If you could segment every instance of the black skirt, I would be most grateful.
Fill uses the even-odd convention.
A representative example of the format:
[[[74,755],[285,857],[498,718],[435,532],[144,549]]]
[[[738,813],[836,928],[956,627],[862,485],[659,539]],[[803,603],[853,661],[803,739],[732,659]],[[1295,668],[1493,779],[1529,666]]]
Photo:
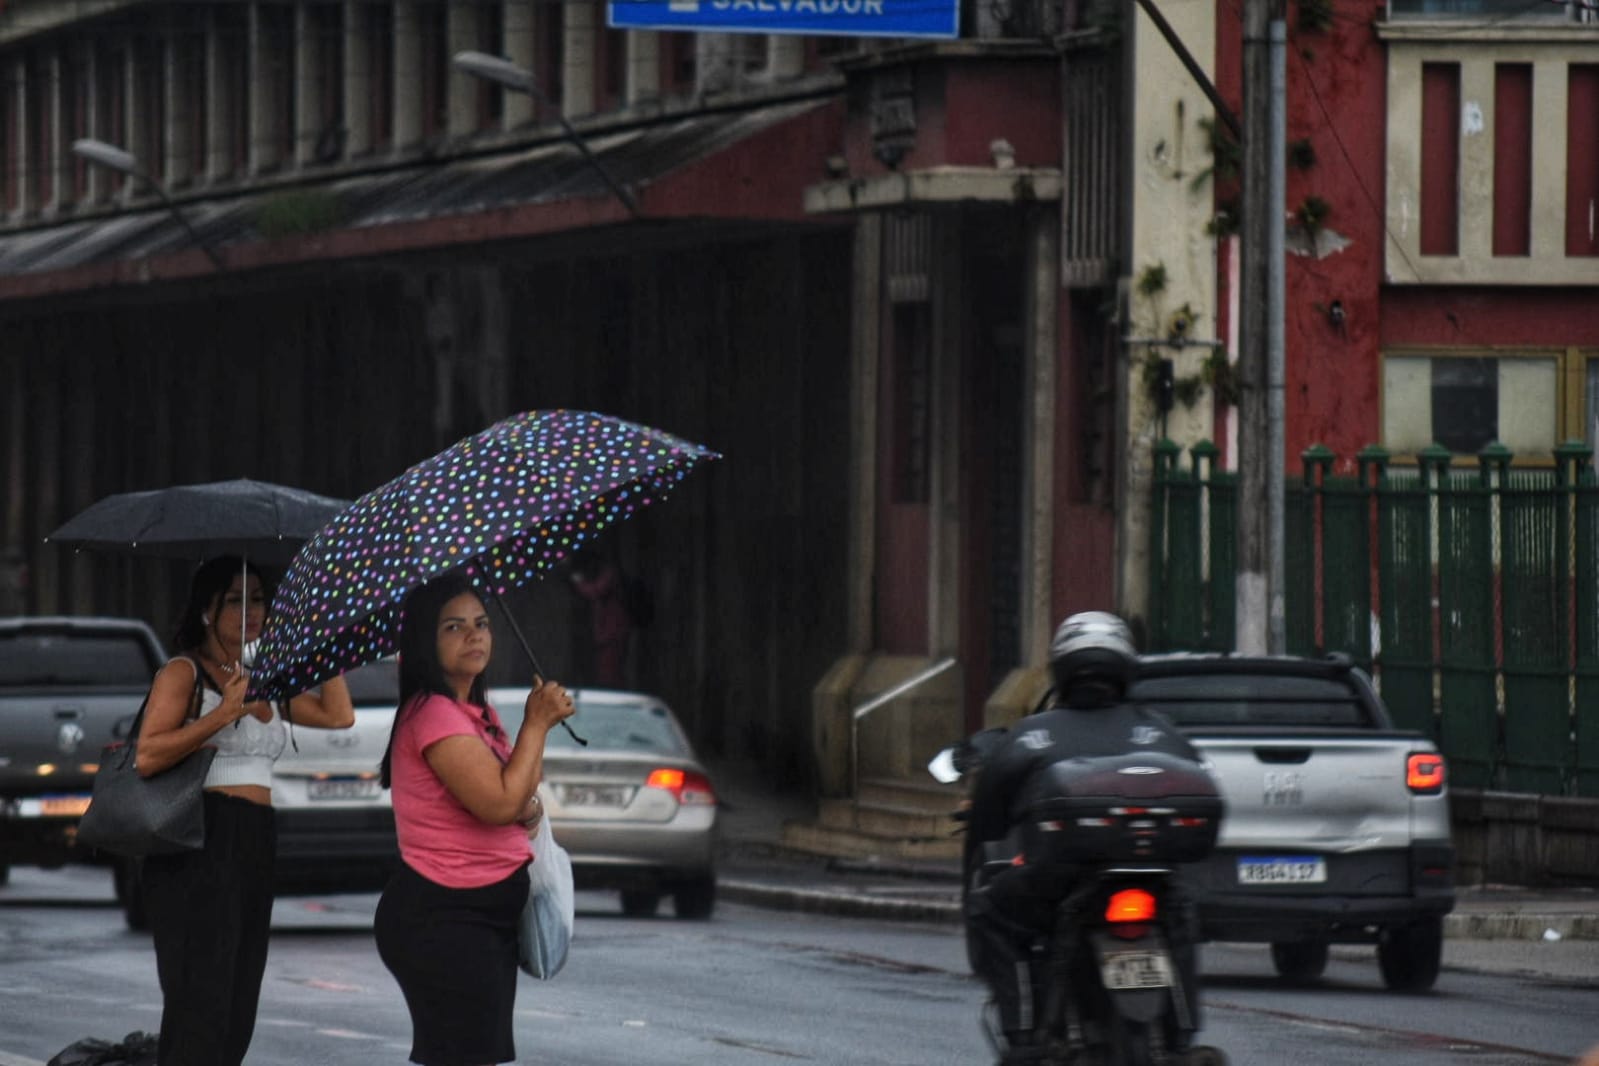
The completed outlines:
[[[530,887],[525,866],[500,882],[478,888],[458,889],[440,885],[403,866],[383,891],[375,917],[375,936],[380,957],[400,985],[412,1019],[413,1041],[410,1060],[425,1066],[473,1066],[514,1061],[513,1012],[517,978],[517,923]]]

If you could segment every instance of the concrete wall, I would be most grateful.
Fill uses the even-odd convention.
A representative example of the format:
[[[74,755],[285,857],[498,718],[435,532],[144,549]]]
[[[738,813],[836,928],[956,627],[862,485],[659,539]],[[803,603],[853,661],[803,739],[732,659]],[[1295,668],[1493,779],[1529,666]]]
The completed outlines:
[[[1599,800],[1502,792],[1458,789],[1451,791],[1451,810],[1457,858],[1456,873],[1458,884],[1554,885],[1559,884],[1599,885]]]
[[[1212,182],[1203,176],[1212,163],[1202,123],[1214,115],[1206,96],[1144,12],[1130,7],[1133,15],[1131,150],[1128,190],[1130,196],[1131,246],[1126,279],[1127,306],[1120,334],[1130,338],[1167,338],[1176,333],[1188,341],[1217,340],[1216,241],[1205,229],[1213,214]],[[1174,346],[1128,343],[1121,354],[1118,386],[1126,396],[1126,423],[1120,453],[1123,466],[1118,492],[1119,566],[1116,609],[1135,619],[1145,615],[1148,593],[1148,533],[1153,444],[1163,436],[1190,445],[1213,435],[1212,395],[1206,389],[1191,407],[1180,402],[1162,419],[1146,377],[1145,361],[1171,358],[1177,380],[1198,376],[1212,348],[1201,345]],[[1192,54],[1205,66],[1215,51],[1215,25],[1210,11],[1200,4],[1168,5],[1164,13]],[[1152,283],[1157,274],[1165,280],[1158,287]]]

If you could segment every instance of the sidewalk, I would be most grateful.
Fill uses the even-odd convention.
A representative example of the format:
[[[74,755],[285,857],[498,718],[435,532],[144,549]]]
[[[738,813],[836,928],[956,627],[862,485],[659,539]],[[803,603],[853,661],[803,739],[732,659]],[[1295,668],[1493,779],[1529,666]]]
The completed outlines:
[[[957,922],[960,916],[958,868],[953,861],[885,862],[812,856],[782,847],[782,826],[790,820],[809,821],[817,814],[811,797],[772,791],[755,769],[734,763],[711,767],[721,800],[718,893],[722,899],[772,908],[911,921]],[[1540,956],[1563,975],[1599,977],[1599,891],[1589,888],[1547,890],[1493,885],[1459,888],[1455,910],[1445,918],[1446,963],[1475,969],[1473,958],[1490,967],[1537,970]]]

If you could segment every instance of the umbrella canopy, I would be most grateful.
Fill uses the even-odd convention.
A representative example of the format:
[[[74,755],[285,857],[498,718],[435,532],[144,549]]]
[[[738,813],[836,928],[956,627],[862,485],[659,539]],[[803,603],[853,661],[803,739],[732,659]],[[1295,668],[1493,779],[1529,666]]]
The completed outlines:
[[[280,583],[252,673],[252,693],[259,698],[286,698],[333,676],[397,650],[401,605],[411,589],[463,565],[484,592],[494,597],[543,575],[605,528],[662,499],[697,464],[718,454],[662,431],[594,412],[555,410],[514,415],[424,461],[357,500],[303,547]]]
[[[237,479],[110,495],[98,501],[49,534],[47,542],[66,547],[149,557],[198,560],[222,554],[241,555],[258,564],[286,566],[303,543],[347,505],[347,501],[322,496],[296,488],[246,479]]]

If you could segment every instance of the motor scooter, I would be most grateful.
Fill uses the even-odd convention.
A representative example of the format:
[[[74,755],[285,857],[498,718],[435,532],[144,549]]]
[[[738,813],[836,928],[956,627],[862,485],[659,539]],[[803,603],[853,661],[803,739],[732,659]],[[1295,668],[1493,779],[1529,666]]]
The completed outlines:
[[[1160,753],[1146,753],[1067,760],[1050,767],[1048,783],[1003,841],[971,842],[965,847],[963,901],[1026,866],[1031,886],[1060,884],[1048,928],[1039,929],[1032,950],[1023,1014],[1031,1022],[1023,1039],[1012,1044],[1000,1031],[992,1010],[985,1011],[984,1027],[1000,1063],[1051,1066],[1226,1066],[1226,1056],[1214,1047],[1186,1044],[1196,1028],[1192,922],[1189,902],[1180,885],[1179,866],[1204,856],[1214,845],[1222,813],[1221,797],[1209,775],[1194,763]],[[928,769],[945,784],[975,775],[1003,736],[991,729],[937,755]],[[972,908],[966,910],[968,953],[975,965],[977,947]]]

